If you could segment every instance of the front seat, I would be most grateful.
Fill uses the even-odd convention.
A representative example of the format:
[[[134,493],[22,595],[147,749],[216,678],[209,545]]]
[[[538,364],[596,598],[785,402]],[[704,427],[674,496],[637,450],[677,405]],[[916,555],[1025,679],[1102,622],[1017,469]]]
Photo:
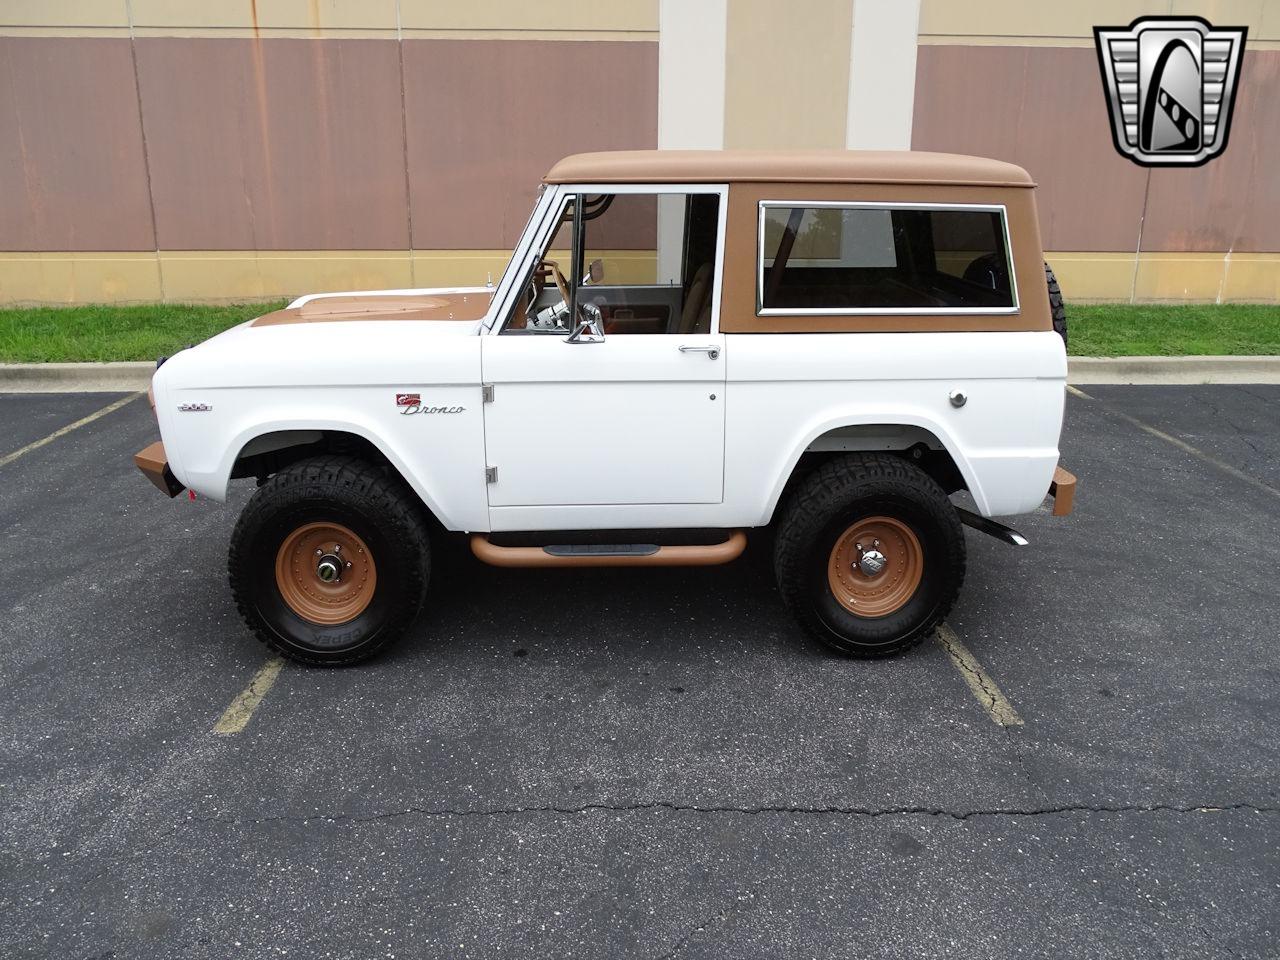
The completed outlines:
[[[710,332],[711,295],[712,281],[712,264],[705,263],[697,269],[685,300],[677,330],[677,334],[706,334]]]

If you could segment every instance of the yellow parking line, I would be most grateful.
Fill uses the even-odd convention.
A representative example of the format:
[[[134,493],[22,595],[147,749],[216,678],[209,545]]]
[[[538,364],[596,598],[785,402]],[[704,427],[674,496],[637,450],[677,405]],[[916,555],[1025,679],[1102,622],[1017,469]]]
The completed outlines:
[[[27,453],[44,446],[66,434],[98,419],[120,408],[141,396],[145,396],[146,391],[140,391],[120,399],[93,413],[59,429],[47,436],[29,444],[0,458],[0,467],[5,466]]]
[[[1193,457],[1222,471],[1256,489],[1276,497],[1280,497],[1280,490],[1210,455],[1190,444],[1134,417],[1107,405],[1104,401],[1103,406],[1110,414],[1179,449]],[[1085,399],[1096,399],[1068,385],[1067,390]]]
[[[1073,395],[1085,399],[1094,399],[1092,396],[1077,388],[1069,384],[1066,386],[1066,390]]]
[[[250,720],[255,710],[272,687],[284,664],[284,660],[278,656],[270,660],[259,669],[248,685],[229,705],[213,728],[213,733],[221,735],[231,735],[241,732]]]
[[[942,624],[937,629],[936,636],[939,643],[948,654],[957,670],[979,702],[994,722],[1002,726],[1021,726],[1024,722],[995,682],[947,624]]]

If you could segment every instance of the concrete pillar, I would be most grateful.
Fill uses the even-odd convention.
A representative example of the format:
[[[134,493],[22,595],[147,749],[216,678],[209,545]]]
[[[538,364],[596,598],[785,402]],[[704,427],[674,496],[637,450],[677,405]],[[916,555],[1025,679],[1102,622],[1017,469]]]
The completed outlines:
[[[841,146],[853,149],[910,149],[920,0],[660,0],[658,146],[664,149],[741,147],[778,149]]]
[[[910,150],[915,92],[916,55],[921,0],[853,0],[853,16],[845,142],[849,149]]]
[[[661,0],[659,14],[658,145],[660,149],[721,149],[724,145],[726,21],[728,0]]]

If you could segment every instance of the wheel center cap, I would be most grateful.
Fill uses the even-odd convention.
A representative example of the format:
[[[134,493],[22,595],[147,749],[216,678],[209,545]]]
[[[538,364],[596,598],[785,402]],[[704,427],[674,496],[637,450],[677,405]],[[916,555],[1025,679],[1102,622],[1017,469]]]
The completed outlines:
[[[862,554],[857,564],[859,570],[866,576],[874,576],[882,572],[887,564],[887,559],[880,551],[874,549],[866,551]]]
[[[332,554],[323,556],[317,564],[316,571],[317,576],[322,582],[329,583],[336,582],[339,578],[342,567],[342,561]]]

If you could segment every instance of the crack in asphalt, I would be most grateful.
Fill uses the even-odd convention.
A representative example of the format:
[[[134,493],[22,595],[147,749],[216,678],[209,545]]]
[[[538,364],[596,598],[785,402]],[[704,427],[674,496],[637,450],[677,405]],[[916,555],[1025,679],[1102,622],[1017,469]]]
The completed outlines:
[[[538,814],[571,815],[596,812],[631,813],[661,810],[678,813],[755,815],[774,814],[809,815],[839,815],[869,818],[904,816],[924,816],[962,821],[983,817],[1033,817],[1067,815],[1077,813],[1120,814],[1247,812],[1259,814],[1279,814],[1280,807],[1264,806],[1249,803],[1180,805],[1166,804],[1100,805],[1079,804],[1028,808],[981,808],[958,810],[919,806],[908,806],[879,808],[828,806],[789,806],[777,805],[743,806],[681,804],[669,801],[653,801],[628,804],[589,803],[575,806],[543,806],[465,809],[412,807],[364,816],[346,813],[295,816],[285,815],[251,818],[189,818],[178,823],[176,827],[217,824],[232,826],[274,823],[310,823],[315,822],[363,824],[407,817],[465,818],[534,815]]]
[[[718,910],[695,923],[692,928],[678,938],[670,950],[663,953],[657,960],[671,960],[681,953],[684,949],[695,936],[705,932],[714,922],[719,926],[726,922],[731,912],[731,907],[723,910]]]
[[[1192,395],[1194,400],[1204,406],[1208,407],[1215,418],[1222,421],[1235,431],[1236,437],[1256,453],[1264,453],[1251,438],[1251,431],[1243,427],[1224,412],[1219,404],[1210,398],[1197,393]]]
[[[1233,385],[1235,389],[1268,404],[1280,403],[1280,394],[1270,396],[1255,392],[1246,385],[1237,384]]]

